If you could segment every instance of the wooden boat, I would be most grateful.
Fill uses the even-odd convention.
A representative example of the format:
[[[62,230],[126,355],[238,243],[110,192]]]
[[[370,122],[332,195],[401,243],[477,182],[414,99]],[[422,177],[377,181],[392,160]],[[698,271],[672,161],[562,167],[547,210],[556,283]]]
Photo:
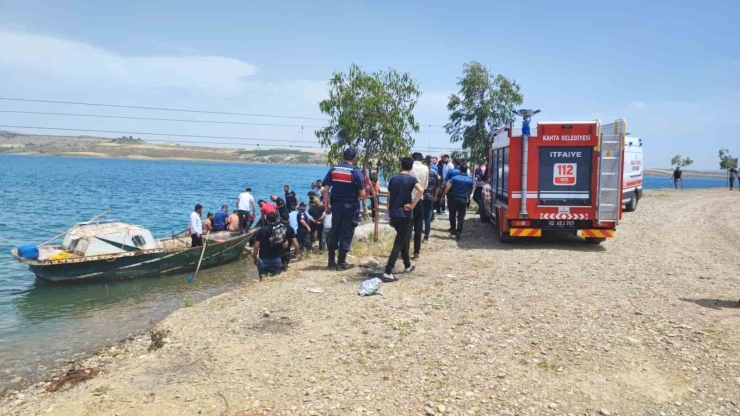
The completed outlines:
[[[59,246],[40,246],[38,258],[28,259],[18,255],[18,248],[11,251],[12,256],[20,262],[28,265],[38,278],[52,282],[73,282],[93,280],[118,280],[178,273],[184,273],[195,270],[203,247],[190,247],[190,236],[155,239],[149,230],[139,225],[127,224],[114,220],[110,221],[79,223],[66,233],[63,244]],[[201,268],[208,268],[239,260],[252,233],[246,234],[225,231],[211,234],[207,238],[203,236],[206,247],[203,257]]]

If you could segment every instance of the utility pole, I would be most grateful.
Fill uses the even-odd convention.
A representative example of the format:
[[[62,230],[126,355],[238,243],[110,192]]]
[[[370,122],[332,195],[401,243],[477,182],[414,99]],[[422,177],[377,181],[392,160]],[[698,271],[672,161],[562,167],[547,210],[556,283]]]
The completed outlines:
[[[432,153],[430,152],[431,146],[430,148],[431,138],[431,130],[432,126],[430,125],[429,124],[428,141],[428,148],[427,152],[428,154]]]

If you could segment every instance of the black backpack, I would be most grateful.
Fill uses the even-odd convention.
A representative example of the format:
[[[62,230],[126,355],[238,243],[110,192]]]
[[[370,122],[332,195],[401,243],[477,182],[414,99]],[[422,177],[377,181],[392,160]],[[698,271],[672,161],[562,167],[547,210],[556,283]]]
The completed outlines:
[[[272,233],[269,240],[272,245],[282,245],[286,240],[287,229],[285,224],[279,223],[273,226]]]

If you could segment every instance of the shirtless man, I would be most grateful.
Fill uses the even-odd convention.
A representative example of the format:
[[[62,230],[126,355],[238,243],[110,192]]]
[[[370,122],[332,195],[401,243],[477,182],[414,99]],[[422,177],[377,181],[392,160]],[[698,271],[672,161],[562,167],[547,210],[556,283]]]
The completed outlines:
[[[203,226],[203,233],[207,233],[213,230],[213,226],[214,214],[210,212],[207,215],[207,219],[203,221],[202,228]]]
[[[237,210],[234,210],[232,214],[231,214],[227,217],[226,222],[227,230],[230,231],[238,231],[240,227],[240,218]]]

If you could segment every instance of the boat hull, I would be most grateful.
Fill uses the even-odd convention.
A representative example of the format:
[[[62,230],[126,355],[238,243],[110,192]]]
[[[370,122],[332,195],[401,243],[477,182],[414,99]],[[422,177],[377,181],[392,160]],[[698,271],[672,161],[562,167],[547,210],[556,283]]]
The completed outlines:
[[[57,283],[65,283],[87,281],[103,281],[120,280],[190,272],[196,269],[202,250],[201,246],[193,248],[151,251],[91,260],[78,261],[43,262],[29,263],[29,267],[37,277],[46,281]],[[244,235],[221,242],[207,244],[200,269],[217,266],[238,260],[242,254],[250,236]]]

